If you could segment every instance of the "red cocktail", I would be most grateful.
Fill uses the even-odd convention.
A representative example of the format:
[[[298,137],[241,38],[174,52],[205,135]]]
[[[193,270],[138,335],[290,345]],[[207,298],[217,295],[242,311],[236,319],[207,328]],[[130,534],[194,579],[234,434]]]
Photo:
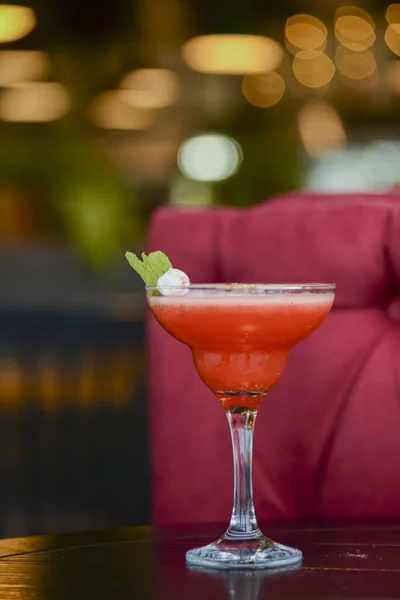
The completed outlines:
[[[317,329],[330,311],[334,298],[335,288],[334,284],[290,285],[275,285],[219,284],[213,285],[191,285],[173,290],[178,296],[162,295],[162,287],[147,288],[148,302],[155,317],[166,331],[191,348],[196,369],[203,382],[215,393],[227,414],[231,430],[235,464],[235,482],[234,505],[230,526],[224,536],[214,544],[187,552],[186,559],[191,564],[215,568],[261,568],[291,565],[301,561],[301,552],[273,542],[264,536],[259,529],[255,518],[252,495],[251,466],[253,429],[257,410],[264,396],[281,377],[286,366],[290,349]]]

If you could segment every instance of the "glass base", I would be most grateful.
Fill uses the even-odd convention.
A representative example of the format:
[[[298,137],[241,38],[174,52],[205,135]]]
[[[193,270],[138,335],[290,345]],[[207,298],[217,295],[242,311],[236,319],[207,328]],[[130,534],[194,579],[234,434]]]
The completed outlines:
[[[203,547],[190,550],[186,553],[186,562],[190,565],[192,565],[214,569],[261,569],[280,568],[288,566],[298,565],[302,560],[302,553],[300,550],[288,547],[277,543],[264,536],[256,539],[247,539],[236,540],[228,539],[224,536],[217,541]]]

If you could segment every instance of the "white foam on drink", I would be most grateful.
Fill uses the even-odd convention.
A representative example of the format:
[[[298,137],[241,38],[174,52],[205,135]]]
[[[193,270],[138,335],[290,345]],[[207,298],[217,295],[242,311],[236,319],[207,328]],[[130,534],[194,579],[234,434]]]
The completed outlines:
[[[258,290],[242,293],[238,291],[232,292],[222,292],[220,291],[213,293],[200,290],[191,290],[185,297],[157,296],[148,297],[150,305],[156,305],[180,307],[185,308],[203,306],[248,306],[277,305],[282,306],[305,305],[313,306],[318,305],[332,304],[334,297],[334,291],[320,292],[297,292],[289,291],[285,293],[277,292],[270,293]]]

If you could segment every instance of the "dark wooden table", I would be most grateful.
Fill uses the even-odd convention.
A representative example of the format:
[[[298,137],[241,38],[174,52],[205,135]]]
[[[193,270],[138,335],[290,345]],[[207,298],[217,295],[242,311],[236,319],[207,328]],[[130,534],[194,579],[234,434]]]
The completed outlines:
[[[263,527],[264,531],[281,542],[297,546],[303,550],[304,558],[303,566],[297,570],[236,572],[204,571],[186,568],[183,555],[188,548],[214,539],[224,529],[220,527],[186,528],[169,529],[154,537],[150,528],[145,527],[102,532],[14,539],[0,541],[0,600],[34,599],[49,600],[57,599],[114,600],[198,600],[262,600],[299,599],[338,600],[342,598],[366,599],[400,598],[400,522],[296,523]]]

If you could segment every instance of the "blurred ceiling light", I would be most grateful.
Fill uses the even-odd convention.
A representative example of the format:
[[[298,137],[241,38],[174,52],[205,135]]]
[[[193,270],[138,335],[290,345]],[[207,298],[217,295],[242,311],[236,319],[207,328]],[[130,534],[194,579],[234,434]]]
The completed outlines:
[[[292,67],[295,77],[302,85],[313,88],[318,88],[327,85],[332,79],[335,73],[335,66],[331,59],[328,56],[321,52],[316,50],[308,50],[297,53],[294,58]]]
[[[373,19],[370,14],[359,6],[353,5],[344,5],[339,7],[338,7],[335,13],[335,21],[342,17],[347,16],[356,16],[362,19],[368,23],[375,29],[375,24]]]
[[[183,45],[182,50],[183,58],[190,68],[203,73],[240,75],[245,74],[264,73],[276,69],[281,63],[284,57],[284,51],[281,45],[271,38],[255,35],[233,34],[217,34],[197,37],[190,40]]]
[[[386,85],[388,89],[395,93],[395,94],[400,95],[400,60],[392,60],[386,66],[384,73],[384,80]]]
[[[59,83],[53,82],[34,82],[30,83],[24,83],[8,89],[2,92],[0,96],[0,118],[5,121],[18,122],[44,122],[56,120],[62,117],[68,110],[70,106],[70,100],[69,95],[65,87]]]
[[[43,78],[49,73],[51,64],[49,56],[44,52],[38,51],[16,50],[2,50],[0,53],[0,87],[6,87],[25,82],[32,81]]]
[[[342,74],[341,75],[342,80],[346,85],[352,89],[357,92],[363,93],[368,92],[376,88],[380,81],[379,73],[375,70],[371,75],[363,79],[355,79],[349,78]]]
[[[154,116],[153,112],[148,110],[135,108],[126,104],[121,97],[120,90],[112,90],[99,94],[92,102],[89,109],[89,113],[93,123],[100,127],[110,129],[133,130],[139,130],[147,128],[153,122]]]
[[[388,6],[386,13],[386,19],[389,24],[400,24],[400,4],[392,4]]]
[[[390,50],[396,55],[400,56],[400,25],[393,24],[388,26],[385,33],[385,41]]]
[[[347,47],[340,45],[337,49],[335,58],[336,66],[340,73],[350,79],[356,80],[360,80],[368,78],[375,72],[377,67],[374,56],[370,50],[366,49],[362,51],[354,51]]]
[[[355,52],[363,52],[368,49],[364,44],[357,42],[346,42],[343,44],[339,44],[340,47],[346,48],[350,51]]]
[[[368,48],[375,43],[376,36],[373,27],[368,22],[357,16],[353,16],[352,15],[340,17],[335,24],[335,33],[336,37],[343,45],[354,42],[360,43],[366,48]]]
[[[233,139],[221,134],[203,134],[191,138],[184,142],[180,148],[178,154],[178,164],[181,171],[187,178],[197,181],[206,181],[213,182],[225,180],[234,174],[238,169],[242,160],[242,151],[238,143]]]
[[[15,41],[26,36],[33,30],[36,25],[35,11],[28,7],[12,5],[0,5],[0,42],[3,43]]]
[[[242,82],[242,88],[243,94],[250,104],[263,108],[269,107],[279,102],[284,94],[286,86],[283,77],[274,71],[273,71],[262,75],[245,75]]]
[[[346,134],[339,113],[329,104],[322,101],[317,103],[310,103],[303,106],[298,115],[298,128],[301,140],[305,149],[310,156],[314,158],[320,158],[325,154],[343,148],[346,144]]]
[[[305,14],[298,14],[287,19],[285,29],[285,37],[287,42],[289,42],[289,47],[290,51],[292,46],[297,49],[306,50],[320,49],[325,47],[327,39],[328,31],[324,24],[318,18]]]
[[[166,69],[138,69],[127,74],[121,82],[123,98],[129,105],[139,108],[162,108],[170,105],[177,101],[180,92],[180,88],[178,76],[173,71]]]
[[[376,41],[375,28],[375,23],[369,14],[358,6],[343,6],[336,11],[335,18],[335,34],[337,39],[344,45],[355,43],[361,44],[365,48],[369,48]]]

